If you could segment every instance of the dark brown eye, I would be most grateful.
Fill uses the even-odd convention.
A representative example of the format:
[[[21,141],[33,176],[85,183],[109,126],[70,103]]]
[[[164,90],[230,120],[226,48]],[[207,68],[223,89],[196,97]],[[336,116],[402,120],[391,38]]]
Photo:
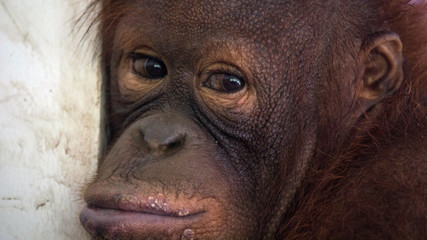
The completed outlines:
[[[142,55],[138,54],[135,55],[130,58],[132,58],[133,70],[138,74],[145,78],[152,79],[157,79],[164,78],[167,74],[167,70],[165,64],[161,61],[155,58]]]
[[[245,81],[241,78],[237,76],[231,74],[223,73],[217,73],[209,76],[208,80],[203,85],[214,90],[225,93],[233,93],[239,91],[243,89],[245,85]]]

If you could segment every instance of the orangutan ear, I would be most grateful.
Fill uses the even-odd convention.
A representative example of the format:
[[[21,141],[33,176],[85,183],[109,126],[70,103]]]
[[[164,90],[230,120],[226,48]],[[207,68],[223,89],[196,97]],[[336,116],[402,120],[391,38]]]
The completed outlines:
[[[398,35],[394,33],[387,32],[375,37],[363,48],[360,54],[363,70],[359,80],[362,82],[361,87],[358,92],[358,97],[362,98],[365,102],[370,103],[367,105],[373,105],[395,92],[400,86],[403,80],[402,59],[402,43]]]

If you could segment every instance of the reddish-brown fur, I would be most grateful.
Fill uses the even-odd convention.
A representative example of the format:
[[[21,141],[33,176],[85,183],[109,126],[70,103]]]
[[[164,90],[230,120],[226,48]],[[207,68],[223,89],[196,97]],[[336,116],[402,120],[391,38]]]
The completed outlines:
[[[349,139],[345,148],[334,154],[318,152],[319,160],[313,163],[307,177],[307,181],[294,201],[292,215],[281,229],[279,238],[292,239],[427,239],[427,136],[426,132],[427,122],[427,10],[427,3],[421,2],[416,4],[405,1],[378,1],[383,9],[377,10],[384,13],[384,21],[388,22],[391,30],[399,34],[404,46],[404,81],[398,93],[383,102],[382,112],[378,118],[366,120],[360,123],[354,131],[354,138]]]

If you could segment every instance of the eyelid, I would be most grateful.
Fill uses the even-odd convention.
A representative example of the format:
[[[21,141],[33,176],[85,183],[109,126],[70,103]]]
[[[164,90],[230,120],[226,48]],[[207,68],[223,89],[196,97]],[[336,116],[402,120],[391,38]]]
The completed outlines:
[[[206,72],[207,78],[203,81],[206,81],[209,77],[210,76],[214,74],[227,74],[234,75],[246,81],[246,79],[240,71],[234,67],[230,67],[222,65],[220,65],[212,69],[208,69]]]
[[[149,56],[146,54],[134,51],[131,52],[128,52],[127,57],[129,59],[136,60],[134,59],[144,58],[148,58],[152,56]],[[155,57],[151,57],[156,59],[158,58]]]
[[[144,58],[153,58],[159,61],[164,63],[166,66],[166,62],[162,60],[165,59],[160,55],[158,54],[150,48],[143,47],[139,47],[141,48],[138,48],[131,50],[125,52],[126,60],[132,60]]]
[[[153,57],[158,59],[160,58],[159,53],[158,55],[156,51],[154,51],[152,47],[151,47],[142,46],[134,48],[125,50],[123,51],[129,56],[144,56]]]

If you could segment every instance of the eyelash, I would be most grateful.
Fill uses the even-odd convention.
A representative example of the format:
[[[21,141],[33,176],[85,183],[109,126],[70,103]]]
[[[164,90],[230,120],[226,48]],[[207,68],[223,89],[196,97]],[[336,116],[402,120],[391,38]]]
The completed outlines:
[[[134,60],[140,58],[145,58],[150,57],[146,55],[138,52],[130,52],[128,53],[127,54],[127,58],[131,60]]]
[[[220,66],[214,70],[210,70],[206,72],[208,73],[206,74],[208,77],[214,74],[229,74],[234,75],[244,80],[246,79],[239,71],[230,67]]]

